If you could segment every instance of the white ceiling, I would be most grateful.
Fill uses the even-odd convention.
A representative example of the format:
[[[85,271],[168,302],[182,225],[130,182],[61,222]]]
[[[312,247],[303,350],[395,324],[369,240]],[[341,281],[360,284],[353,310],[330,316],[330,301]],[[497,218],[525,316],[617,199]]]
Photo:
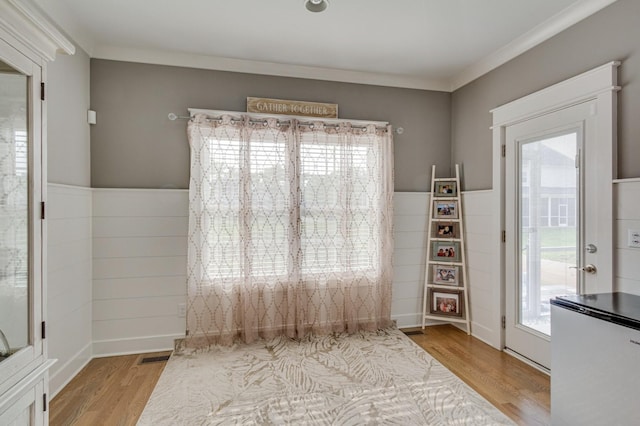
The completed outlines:
[[[609,4],[614,0],[331,0],[327,11],[312,14],[305,9],[303,0],[36,0],[39,6],[93,57],[268,74],[438,90],[454,90]]]

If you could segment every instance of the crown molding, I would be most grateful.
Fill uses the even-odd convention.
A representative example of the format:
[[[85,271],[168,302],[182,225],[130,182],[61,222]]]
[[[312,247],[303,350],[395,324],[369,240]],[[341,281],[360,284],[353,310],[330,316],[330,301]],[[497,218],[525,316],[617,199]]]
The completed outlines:
[[[414,89],[452,92],[480,77],[618,0],[585,0],[577,2],[508,44],[465,69],[450,79],[433,79],[393,74],[384,74],[237,59],[161,50],[128,48],[109,45],[99,45],[59,3],[42,0],[34,0],[91,57],[95,58],[154,64],[277,76]],[[34,34],[36,42],[28,42],[23,38],[18,39],[47,59],[54,60],[56,52],[74,54],[75,48],[71,42],[65,38],[29,0],[0,0],[0,28],[16,32],[16,27],[23,30],[17,32],[23,37]]]
[[[432,80],[400,75],[371,73],[336,69],[304,66],[210,56],[160,50],[138,49],[104,45],[99,45],[94,48],[91,56],[94,58],[143,63],[225,71],[298,78],[341,82],[436,91],[449,91],[450,82],[442,80]]]
[[[487,73],[554,36],[582,20],[617,1],[618,0],[586,0],[575,3],[511,42],[467,68],[452,79],[449,91],[454,91]]]
[[[65,53],[70,55],[75,53],[75,47],[31,2],[24,0],[0,0],[0,29],[2,29],[42,58],[49,61],[53,61],[57,53]]]
[[[95,42],[93,36],[82,26],[82,22],[75,18],[70,10],[68,5],[64,2],[47,0],[33,0],[42,11],[66,34],[71,38],[74,43],[90,56]]]

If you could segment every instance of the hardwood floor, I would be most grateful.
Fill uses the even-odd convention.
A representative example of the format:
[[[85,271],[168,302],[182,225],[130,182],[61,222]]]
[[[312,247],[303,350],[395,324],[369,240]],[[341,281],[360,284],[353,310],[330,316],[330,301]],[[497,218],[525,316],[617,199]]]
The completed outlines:
[[[503,352],[497,350],[481,341],[450,325],[427,326],[423,333],[408,336],[415,342],[470,386],[518,424],[525,425],[550,425],[550,377],[536,369]],[[408,331],[421,330],[417,328],[403,330]]]
[[[166,361],[139,364],[143,358],[162,356],[172,354],[168,352],[163,352],[92,359],[89,363],[51,402],[49,407],[50,425],[76,425],[80,426],[109,425],[135,425],[145,406],[166,364]]]
[[[550,423],[550,384],[548,376],[512,357],[493,348],[450,325],[427,327],[423,333],[419,328],[403,330],[420,333],[408,336],[513,420],[522,425],[546,425]],[[135,355],[93,359],[50,403],[50,425],[135,425],[166,363],[158,362],[139,365],[140,360],[144,357],[167,355],[170,351],[156,354]]]

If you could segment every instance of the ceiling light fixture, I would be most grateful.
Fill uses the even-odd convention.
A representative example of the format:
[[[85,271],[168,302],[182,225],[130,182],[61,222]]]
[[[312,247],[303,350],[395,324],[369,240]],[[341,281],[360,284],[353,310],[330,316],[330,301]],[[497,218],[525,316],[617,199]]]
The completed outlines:
[[[326,0],[306,0],[305,5],[306,9],[310,11],[311,12],[320,12],[324,11],[327,7],[328,5],[328,1]]]

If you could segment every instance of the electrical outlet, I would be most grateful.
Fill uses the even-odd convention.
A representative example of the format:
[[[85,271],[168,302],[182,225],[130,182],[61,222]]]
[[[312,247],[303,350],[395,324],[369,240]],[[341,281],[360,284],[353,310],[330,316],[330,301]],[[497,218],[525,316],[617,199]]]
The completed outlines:
[[[186,316],[186,305],[185,303],[182,303],[178,304],[178,317],[181,318],[185,318]]]
[[[628,247],[639,248],[640,248],[640,231],[638,230],[633,230],[629,229],[628,232]]]

